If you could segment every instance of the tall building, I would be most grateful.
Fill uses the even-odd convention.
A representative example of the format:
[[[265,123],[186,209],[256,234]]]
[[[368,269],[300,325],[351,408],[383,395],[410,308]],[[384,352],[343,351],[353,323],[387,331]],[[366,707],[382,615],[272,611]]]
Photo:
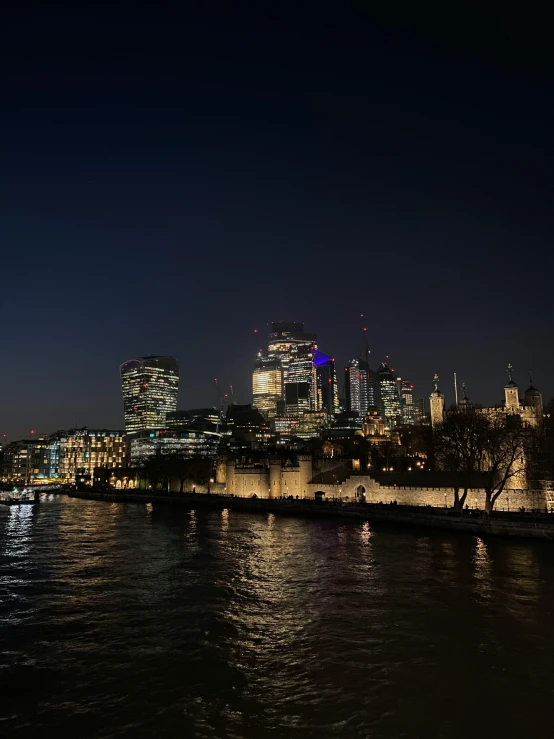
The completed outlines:
[[[345,385],[346,405],[348,412],[356,412],[363,418],[370,407],[379,407],[380,403],[380,398],[376,381],[376,376],[371,370],[367,361],[357,358],[350,360],[349,365],[344,368],[345,376]]]
[[[280,358],[275,356],[263,356],[261,350],[255,362],[252,381],[253,401],[253,407],[257,409],[269,417],[274,417],[277,413],[279,401],[282,401],[283,389],[283,376]]]
[[[150,356],[129,360],[121,365],[120,370],[126,433],[132,434],[142,430],[163,428],[166,424],[167,413],[176,411],[179,380],[179,365],[175,358],[167,356]]]
[[[397,379],[399,392],[401,401],[401,421],[403,425],[416,425],[418,414],[418,410],[414,401],[414,397],[413,393],[414,387],[411,383],[399,377]]]
[[[382,408],[384,414],[387,421],[391,428],[401,424],[402,422],[401,400],[397,381],[393,372],[384,361],[377,371]]]
[[[340,410],[335,362],[334,358],[329,357],[316,350],[313,356],[313,362],[316,369],[317,377],[317,402],[315,410],[321,410],[332,416],[338,414]]]
[[[273,322],[271,331],[268,337],[267,357],[280,360],[283,388],[281,393],[284,401],[284,385],[287,381],[289,365],[292,360],[297,357],[300,349],[306,349],[310,347],[317,349],[317,335],[313,333],[304,332],[304,324],[299,322]]]
[[[295,345],[291,347],[287,357],[287,365],[284,382],[284,391],[285,413],[289,416],[299,415],[308,411],[318,410],[317,371],[314,362],[314,354],[316,350],[314,345],[307,344],[305,345]]]

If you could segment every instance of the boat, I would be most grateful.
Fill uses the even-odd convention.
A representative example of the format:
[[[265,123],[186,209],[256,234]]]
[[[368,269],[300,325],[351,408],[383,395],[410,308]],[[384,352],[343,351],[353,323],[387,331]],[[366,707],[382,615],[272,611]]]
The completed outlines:
[[[21,489],[15,488],[11,491],[0,491],[0,504],[5,505],[20,505],[35,504],[39,502],[39,491],[29,487],[25,487]]]

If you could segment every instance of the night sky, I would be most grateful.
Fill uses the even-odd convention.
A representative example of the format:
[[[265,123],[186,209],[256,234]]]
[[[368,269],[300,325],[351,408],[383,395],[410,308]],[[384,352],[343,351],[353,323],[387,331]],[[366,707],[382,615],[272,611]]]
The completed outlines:
[[[492,403],[501,400],[508,361],[514,364],[516,381],[525,389],[528,369],[547,400],[554,394],[552,280],[553,64],[547,21],[501,16],[491,9],[475,15],[449,4],[449,15],[405,12],[398,5],[375,16],[353,4],[348,11],[298,10],[291,16],[220,10],[190,12],[114,6],[69,11],[43,6],[13,12],[2,21],[1,214],[2,350],[0,356],[0,431],[10,439],[76,425],[119,428],[123,423],[118,371],[121,361],[148,353],[173,354],[181,363],[180,408],[215,405],[214,377],[234,386],[238,402],[251,402],[251,363],[271,320],[299,320],[319,335],[320,350],[337,358],[341,383],[343,362],[360,352],[362,325],[366,325],[373,367],[389,354],[391,366],[427,397],[436,370],[449,397],[454,370],[474,401]]]

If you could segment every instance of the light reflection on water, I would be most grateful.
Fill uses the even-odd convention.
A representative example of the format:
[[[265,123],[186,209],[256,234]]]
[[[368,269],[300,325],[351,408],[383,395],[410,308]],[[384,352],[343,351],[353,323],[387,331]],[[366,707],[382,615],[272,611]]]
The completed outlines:
[[[32,506],[0,510],[0,625],[1,733],[7,736],[43,736],[54,726],[58,736],[101,737],[128,736],[257,737],[353,738],[529,736],[548,735],[553,723],[547,710],[554,662],[554,646],[551,633],[554,610],[554,548],[547,544],[373,527],[366,523],[340,523],[213,511],[168,509],[57,498]]]

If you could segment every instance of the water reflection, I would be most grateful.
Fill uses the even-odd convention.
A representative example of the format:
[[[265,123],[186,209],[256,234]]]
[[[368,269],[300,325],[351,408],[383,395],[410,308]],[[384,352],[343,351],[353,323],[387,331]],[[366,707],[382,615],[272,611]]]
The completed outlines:
[[[487,598],[491,597],[491,562],[487,546],[482,538],[476,536],[475,541],[475,546],[473,558],[475,586],[475,591],[480,597]]]
[[[547,545],[375,527],[365,523],[320,522],[249,514],[100,503],[59,498],[42,504],[34,517],[0,510],[0,622],[6,645],[2,662],[7,684],[25,686],[25,701],[10,697],[10,716],[2,725],[5,736],[42,736],[54,725],[61,736],[93,737],[99,724],[105,736],[178,736],[253,739],[261,737],[379,739],[419,736],[473,737],[547,736],[549,688],[554,662],[551,621],[554,610],[554,548]]]

